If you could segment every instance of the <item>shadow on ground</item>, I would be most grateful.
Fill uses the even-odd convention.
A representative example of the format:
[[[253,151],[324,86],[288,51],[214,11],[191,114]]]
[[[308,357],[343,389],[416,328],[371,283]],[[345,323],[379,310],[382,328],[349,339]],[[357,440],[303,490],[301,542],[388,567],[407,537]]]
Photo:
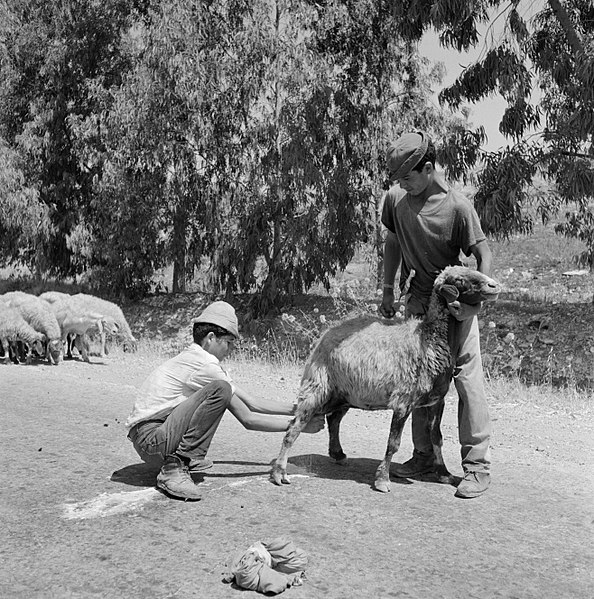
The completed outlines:
[[[316,477],[332,480],[347,480],[372,487],[375,473],[378,465],[378,460],[369,458],[350,458],[342,463],[337,463],[326,456],[318,454],[305,454],[289,458],[287,468],[288,475],[303,475]],[[260,477],[268,474],[273,463],[241,461],[217,461],[212,469],[192,476],[197,483],[207,479],[237,479],[249,477]],[[113,472],[110,481],[132,486],[147,487],[155,486],[159,466],[143,463],[135,463]],[[429,483],[444,484],[432,473],[409,478],[399,478],[391,470],[391,482],[395,484],[411,485],[413,480]],[[455,487],[461,482],[461,477],[453,476],[451,485]]]

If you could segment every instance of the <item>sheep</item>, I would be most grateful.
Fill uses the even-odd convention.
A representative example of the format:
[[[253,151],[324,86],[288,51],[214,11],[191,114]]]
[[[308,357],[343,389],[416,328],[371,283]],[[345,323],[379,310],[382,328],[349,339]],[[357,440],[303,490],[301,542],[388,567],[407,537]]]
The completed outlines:
[[[67,357],[72,358],[71,346],[76,346],[84,362],[90,362],[89,355],[89,344],[86,334],[89,329],[96,327],[101,331],[112,333],[117,332],[118,327],[113,318],[89,309],[85,301],[75,296],[54,291],[41,293],[40,298],[47,302],[54,314],[59,324],[64,345],[67,349]]]
[[[101,357],[105,357],[106,353],[106,332],[112,334],[116,334],[124,339],[124,349],[134,351],[137,346],[137,342],[132,333],[129,325],[120,307],[111,302],[95,296],[87,294],[80,293],[72,296],[72,298],[78,305],[102,314],[108,326],[104,328],[103,324],[99,324],[99,330],[101,338],[101,348],[100,353]]]
[[[389,469],[393,454],[398,450],[405,421],[415,407],[429,407],[431,412],[431,437],[436,460],[436,471],[441,482],[453,482],[445,466],[441,452],[442,440],[440,425],[446,395],[452,376],[453,364],[448,337],[450,314],[446,304],[455,300],[468,304],[496,300],[501,288],[494,280],[480,273],[461,266],[445,268],[436,278],[427,313],[421,318],[398,322],[382,320],[369,316],[354,318],[336,326],[325,333],[314,348],[306,364],[299,389],[297,409],[283,441],[280,453],[272,468],[270,480],[277,485],[290,483],[286,473],[288,452],[305,425],[317,414],[326,414],[329,433],[329,455],[339,462],[346,459],[339,440],[340,421],[350,407],[367,410],[392,409],[393,413],[386,454],[376,471],[374,488],[382,492],[390,491]]]
[[[17,293],[11,292],[2,296],[3,301],[8,303],[8,305],[15,308],[20,312],[22,317],[35,329],[45,335],[46,343],[45,351],[41,355],[45,356],[49,363],[57,365],[61,361],[63,353],[63,346],[60,326],[55,316],[47,302],[34,295],[19,292]]]
[[[4,350],[4,360],[7,365],[10,361],[10,352],[12,347],[15,360],[18,363],[18,359],[15,345],[17,341],[21,341],[27,346],[26,363],[30,364],[32,360],[32,350],[43,352],[43,334],[36,330],[30,325],[25,320],[17,309],[8,305],[8,303],[4,301],[0,303],[0,342]]]

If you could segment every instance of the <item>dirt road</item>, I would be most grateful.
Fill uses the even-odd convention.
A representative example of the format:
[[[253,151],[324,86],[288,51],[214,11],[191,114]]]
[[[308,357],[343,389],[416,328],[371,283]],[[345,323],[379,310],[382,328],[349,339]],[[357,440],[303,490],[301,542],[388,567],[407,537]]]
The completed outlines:
[[[494,422],[492,487],[483,498],[467,501],[454,498],[454,488],[426,480],[393,480],[390,495],[371,490],[374,471],[385,450],[390,414],[352,411],[343,420],[343,445],[350,459],[346,466],[336,466],[326,457],[327,433],[300,436],[289,460],[294,484],[280,488],[268,482],[269,463],[278,453],[283,435],[247,432],[229,414],[225,416],[208,455],[216,462],[203,478],[204,499],[193,504],[168,499],[154,489],[156,472],[144,469],[125,436],[124,422],[133,401],[135,388],[159,358],[116,354],[91,365],[70,361],[57,366],[0,366],[0,387],[3,427],[2,539],[0,550],[0,596],[10,598],[220,598],[252,596],[221,582],[227,557],[257,541],[286,535],[311,556],[306,581],[302,587],[287,590],[283,596],[299,599],[319,598],[586,599],[594,597],[594,422],[575,412],[542,409],[514,397],[490,397]],[[248,390],[292,402],[299,375],[296,369],[276,370],[266,366],[231,364],[233,374]],[[460,475],[454,398],[448,400],[443,426],[445,460],[453,474]],[[410,427],[406,425],[403,446],[393,461],[405,461],[411,452]]]

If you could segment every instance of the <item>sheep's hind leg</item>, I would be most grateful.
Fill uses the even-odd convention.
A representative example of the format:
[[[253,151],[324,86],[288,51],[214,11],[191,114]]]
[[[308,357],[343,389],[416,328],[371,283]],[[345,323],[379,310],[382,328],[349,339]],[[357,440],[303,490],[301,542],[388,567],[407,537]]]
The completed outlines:
[[[349,405],[343,405],[334,410],[326,416],[328,426],[329,438],[329,456],[335,460],[339,464],[345,464],[347,459],[346,455],[343,451],[340,441],[340,424],[342,419],[349,409]]]
[[[374,486],[376,490],[386,493],[390,491],[390,466],[393,455],[398,451],[401,441],[402,431],[407,418],[410,413],[410,409],[404,414],[398,411],[394,412],[392,417],[390,431],[386,453],[384,459],[380,464],[376,472]]]
[[[304,404],[299,404],[296,413],[295,418],[289,426],[282,443],[281,450],[273,466],[270,476],[272,482],[277,485],[286,484],[291,484],[287,475],[286,470],[288,458],[288,453],[292,446],[303,429],[313,417],[313,413],[300,408]]]

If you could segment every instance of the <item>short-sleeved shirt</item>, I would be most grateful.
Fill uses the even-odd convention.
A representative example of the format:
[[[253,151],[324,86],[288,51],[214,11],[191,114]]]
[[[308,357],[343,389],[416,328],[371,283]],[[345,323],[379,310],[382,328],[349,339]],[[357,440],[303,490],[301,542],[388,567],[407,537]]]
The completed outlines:
[[[214,380],[224,380],[230,383],[234,392],[233,384],[229,375],[222,367],[217,357],[204,350],[200,345],[193,343],[178,355],[168,360],[152,372],[141,386],[137,399],[125,425],[128,429],[142,422],[171,411],[176,406]]]
[[[447,266],[460,264],[460,251],[469,256],[473,245],[486,239],[481,227],[479,218],[471,202],[462,194],[450,189],[447,193],[431,197],[425,202],[419,201],[395,185],[385,195],[381,221],[389,230],[396,235],[402,251],[400,286],[401,291],[413,268],[416,272],[410,283],[409,293],[422,303],[426,303],[431,295],[434,281],[438,274]]]

